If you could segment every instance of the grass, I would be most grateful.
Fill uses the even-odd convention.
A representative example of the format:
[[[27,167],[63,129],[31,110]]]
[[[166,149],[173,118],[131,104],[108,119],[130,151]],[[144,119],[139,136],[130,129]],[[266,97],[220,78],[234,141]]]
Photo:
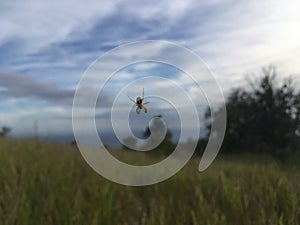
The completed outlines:
[[[17,225],[21,224],[44,225],[52,224],[59,225],[77,224],[82,225],[110,224],[129,225],[147,224],[152,225],[185,224],[192,225],[203,224],[207,225],[222,224],[237,224],[295,225],[300,224],[300,168],[296,166],[283,165],[267,157],[262,158],[250,156],[218,158],[204,173],[198,173],[197,168],[200,158],[194,157],[184,169],[167,181],[158,184],[145,187],[128,187],[113,183],[96,174],[85,162],[76,148],[71,146],[22,141],[15,141],[0,139],[0,225]],[[118,157],[138,160],[147,162],[145,155],[139,157],[131,152],[120,152]]]

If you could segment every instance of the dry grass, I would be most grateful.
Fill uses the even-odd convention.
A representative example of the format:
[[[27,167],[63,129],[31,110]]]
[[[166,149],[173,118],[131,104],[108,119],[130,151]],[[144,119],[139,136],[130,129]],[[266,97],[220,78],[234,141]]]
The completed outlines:
[[[224,225],[229,224],[269,224],[288,224],[295,225],[300,224],[300,170],[296,167],[284,166],[271,159],[260,159],[256,157],[229,157],[215,161],[211,167],[202,174],[197,171],[199,159],[195,158],[180,172],[167,181],[147,187],[127,187],[110,182],[95,173],[85,162],[76,148],[69,146],[20,141],[0,140],[0,225],[21,224],[43,225],[96,224],[151,224],[155,225],[162,224],[205,224],[209,225],[220,224]],[[148,163],[146,155],[138,155],[132,153],[115,153],[120,157],[132,162]]]

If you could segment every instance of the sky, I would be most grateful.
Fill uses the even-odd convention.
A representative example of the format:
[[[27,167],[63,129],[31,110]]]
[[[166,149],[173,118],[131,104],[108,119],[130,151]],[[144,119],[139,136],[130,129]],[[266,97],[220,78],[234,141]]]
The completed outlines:
[[[250,1],[222,1],[218,0],[206,1],[189,0],[183,1],[170,1],[162,0],[146,1],[142,0],[130,1],[108,1],[88,0],[84,1],[56,0],[36,1],[32,0],[14,1],[2,0],[0,6],[0,125],[12,127],[11,136],[18,137],[34,136],[37,132],[41,136],[64,137],[72,134],[72,107],[75,90],[85,72],[94,61],[104,54],[121,45],[139,41],[152,40],[162,40],[174,43],[190,50],[198,55],[216,78],[225,96],[234,88],[245,85],[247,78],[255,79],[259,77],[259,72],[262,67],[272,64],[276,66],[281,77],[292,76],[297,83],[300,76],[300,66],[298,58],[300,57],[300,2],[295,0],[277,1],[272,0]],[[109,121],[113,102],[122,88],[118,111],[120,122],[124,120],[123,110],[131,109],[129,122],[138,136],[139,131],[145,128],[152,117],[161,113],[171,129],[176,129],[181,124],[175,111],[168,102],[154,98],[163,90],[166,98],[175,97],[163,80],[135,83],[132,87],[126,86],[138,78],[147,76],[162,77],[178,83],[191,97],[195,103],[200,115],[207,106],[205,96],[201,95],[192,80],[183,72],[169,65],[150,62],[131,65],[118,71],[105,86],[97,102],[96,119],[98,128],[108,133],[113,131]],[[144,86],[150,102],[147,106],[149,113],[138,117],[133,106],[126,95],[130,94],[133,99],[140,95]],[[86,96],[83,96],[82,102],[92,94],[98,91],[99,87],[93,86],[91,81],[91,86]],[[104,82],[102,73],[98,73],[96,84],[100,84]],[[210,85],[209,81],[201,80],[201,86]],[[84,105],[82,111],[82,121],[89,119],[84,116]],[[190,108],[184,105],[187,114]],[[100,68],[103,73],[107,68]],[[213,91],[205,94],[213,95]],[[127,132],[123,132],[124,138]]]

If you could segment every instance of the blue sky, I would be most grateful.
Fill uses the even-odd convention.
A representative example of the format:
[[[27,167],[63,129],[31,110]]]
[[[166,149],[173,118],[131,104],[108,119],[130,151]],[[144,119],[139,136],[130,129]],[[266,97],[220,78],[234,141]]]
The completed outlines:
[[[225,94],[235,87],[245,85],[245,76],[253,73],[252,77],[257,78],[256,74],[262,66],[274,64],[283,76],[293,75],[296,82],[300,76],[299,58],[300,54],[300,2],[295,0],[277,1],[266,0],[258,1],[222,1],[218,0],[206,1],[189,0],[185,1],[169,1],[163,0],[155,1],[106,1],[88,0],[83,2],[66,0],[40,1],[29,0],[13,1],[4,0],[0,2],[0,125],[6,125],[13,128],[12,136],[33,136],[35,121],[41,135],[63,135],[72,132],[71,116],[72,102],[75,88],[84,72],[93,61],[106,52],[122,44],[144,40],[162,40],[171,41],[190,49],[200,56],[217,78]],[[188,87],[189,81],[182,73],[167,66],[136,65],[120,71],[114,82],[107,86],[106,99],[110,103],[120,88],[136,78],[134,74],[150,73],[169,78],[182,84],[193,97],[193,87]],[[99,118],[109,112],[109,104],[99,110]],[[133,90],[131,94],[137,96],[140,90]],[[171,126],[173,120],[172,113],[168,117]],[[98,122],[106,125],[107,117]],[[194,93],[194,99],[199,99],[198,95]]]

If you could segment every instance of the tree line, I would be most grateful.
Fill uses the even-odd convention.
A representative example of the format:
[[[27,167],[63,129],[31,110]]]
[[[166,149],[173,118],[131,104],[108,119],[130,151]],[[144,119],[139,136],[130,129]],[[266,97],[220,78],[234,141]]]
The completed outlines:
[[[0,132],[0,137],[5,137],[3,138],[7,137],[8,133],[12,132],[11,131],[11,128],[6,126],[2,126]]]
[[[249,81],[247,86],[234,89],[228,95],[226,99],[227,122],[224,140],[221,149],[221,153],[240,153],[244,152],[278,154],[285,154],[289,152],[296,151],[300,144],[300,93],[297,89],[295,83],[292,78],[282,79],[273,65],[262,69],[260,76],[260,80],[253,82]],[[209,108],[205,112],[207,135],[199,140],[197,148],[197,152],[201,154],[205,148],[209,135],[211,119],[211,112]],[[175,145],[172,141],[172,132],[168,130],[166,138],[158,148],[160,153],[167,155],[174,151]],[[150,131],[147,126],[144,136],[146,138],[150,135]],[[130,142],[135,141],[129,138],[125,141]],[[219,108],[215,113],[223,111]]]
[[[246,88],[238,88],[232,91],[228,96],[226,100],[227,120],[226,131],[222,147],[222,152],[262,152],[274,154],[283,153],[294,151],[299,147],[300,129],[300,93],[295,84],[292,78],[281,80],[274,65],[262,69],[261,79],[257,82],[250,82]],[[206,118],[209,122],[211,118],[209,109],[207,110]],[[207,128],[209,129],[210,126],[208,121]]]

